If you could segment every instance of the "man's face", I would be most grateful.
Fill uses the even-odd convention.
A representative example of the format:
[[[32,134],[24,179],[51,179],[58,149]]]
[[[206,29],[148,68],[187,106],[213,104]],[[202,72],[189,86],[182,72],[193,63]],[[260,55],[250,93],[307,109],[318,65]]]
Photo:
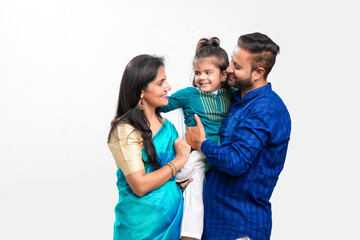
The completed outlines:
[[[243,91],[248,91],[254,88],[253,84],[254,85],[252,77],[251,64],[251,54],[246,51],[236,46],[232,54],[232,57],[231,62],[229,66],[226,71],[228,74],[228,84],[233,87]]]

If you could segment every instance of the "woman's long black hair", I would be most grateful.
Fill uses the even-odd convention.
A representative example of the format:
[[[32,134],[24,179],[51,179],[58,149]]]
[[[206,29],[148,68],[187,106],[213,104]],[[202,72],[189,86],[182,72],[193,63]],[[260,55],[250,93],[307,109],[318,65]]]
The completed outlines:
[[[147,89],[149,83],[153,81],[156,78],[159,68],[164,66],[164,58],[148,55],[140,55],[133,58],[127,65],[124,71],[120,87],[117,110],[116,113],[116,118],[111,127],[108,137],[108,142],[110,141],[111,133],[119,123],[127,123],[132,125],[141,135],[143,139],[143,144],[148,156],[148,162],[156,166],[160,166],[156,150],[152,138],[152,134],[148,120],[145,116],[143,111],[137,107],[140,100],[141,91]],[[156,114],[160,121],[163,121],[160,114],[157,110]]]

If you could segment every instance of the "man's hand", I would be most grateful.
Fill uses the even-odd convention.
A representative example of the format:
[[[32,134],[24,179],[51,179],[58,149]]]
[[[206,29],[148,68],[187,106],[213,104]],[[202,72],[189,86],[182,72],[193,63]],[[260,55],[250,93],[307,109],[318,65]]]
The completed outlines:
[[[204,140],[205,141],[206,140],[206,136],[204,128],[198,115],[194,113],[194,117],[197,125],[194,127],[186,127],[187,131],[185,134],[185,138],[188,144],[194,149],[200,150],[201,152],[201,146]]]

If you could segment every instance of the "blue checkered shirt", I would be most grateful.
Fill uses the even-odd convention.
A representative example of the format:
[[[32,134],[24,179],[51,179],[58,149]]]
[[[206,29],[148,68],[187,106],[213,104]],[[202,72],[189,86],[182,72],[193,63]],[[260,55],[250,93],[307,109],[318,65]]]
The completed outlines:
[[[273,91],[270,83],[240,97],[240,91],[236,92],[231,106],[221,128],[220,133],[221,147],[207,140],[202,143],[201,150],[214,166],[206,174],[206,180],[204,184],[204,196],[205,216],[203,239],[210,240],[232,240],[246,235],[253,240],[270,240],[272,223],[270,198],[284,164],[290,136],[291,124],[290,116],[285,105],[279,96]]]

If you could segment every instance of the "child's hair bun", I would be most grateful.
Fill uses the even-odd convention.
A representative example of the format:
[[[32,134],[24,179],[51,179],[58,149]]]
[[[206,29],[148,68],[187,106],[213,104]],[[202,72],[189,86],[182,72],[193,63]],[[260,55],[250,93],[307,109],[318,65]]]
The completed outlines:
[[[220,47],[220,42],[219,38],[215,37],[213,37],[208,39],[206,38],[201,38],[198,42],[196,49],[196,52],[199,52],[200,50],[200,49],[208,47],[213,47],[217,48]]]

